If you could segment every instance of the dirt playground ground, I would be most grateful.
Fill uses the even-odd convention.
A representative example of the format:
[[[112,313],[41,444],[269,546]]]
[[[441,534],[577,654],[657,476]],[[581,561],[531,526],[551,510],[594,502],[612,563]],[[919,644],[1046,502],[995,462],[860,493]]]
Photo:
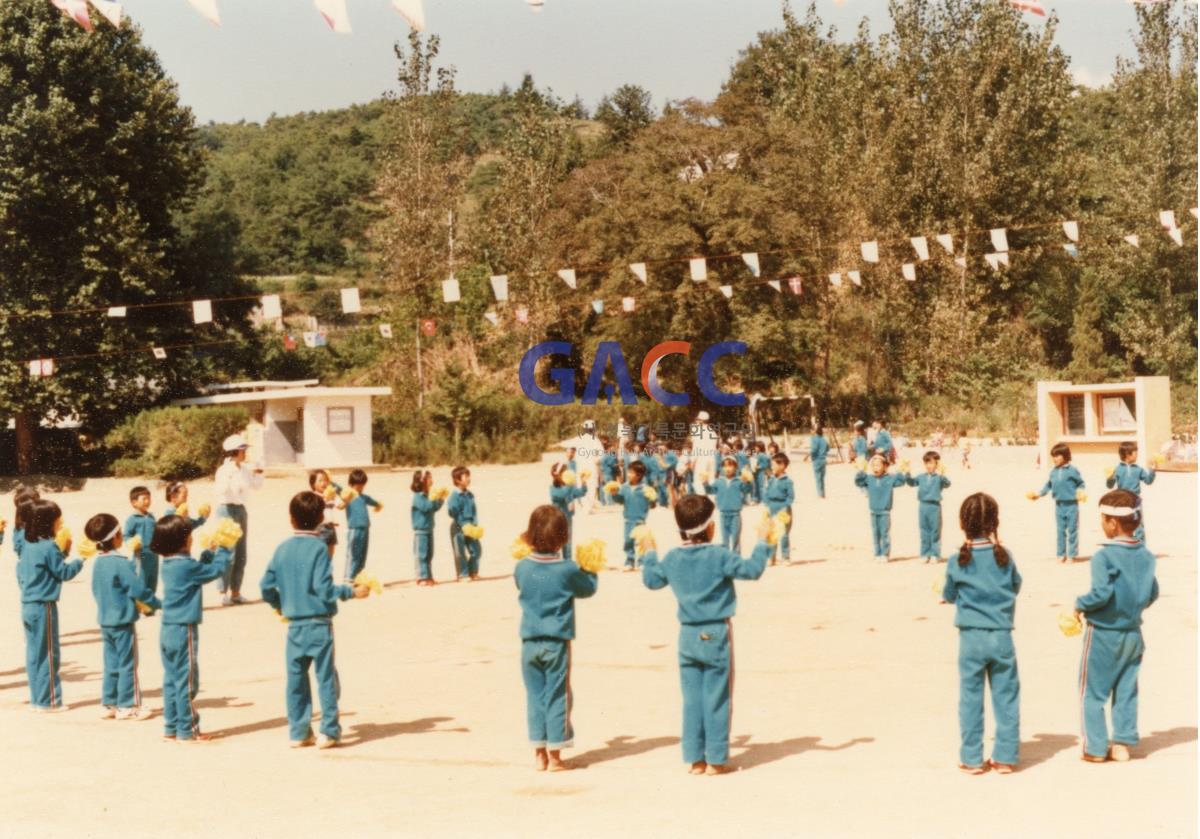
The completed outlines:
[[[343,604],[335,625],[345,741],[335,751],[289,750],[284,705],[284,627],[262,603],[223,609],[210,585],[200,635],[200,715],[216,742],[187,746],[160,742],[161,677],[157,619],[141,621],[141,683],[156,718],[140,723],[99,720],[101,646],[87,569],[64,589],[60,605],[66,714],[40,715],[29,711],[17,593],[12,573],[0,574],[0,597],[8,606],[0,637],[0,748],[7,765],[0,791],[0,834],[7,837],[252,836],[731,836],[1096,837],[1196,836],[1197,771],[1196,475],[1163,473],[1145,492],[1150,546],[1157,552],[1162,598],[1147,612],[1139,723],[1142,740],[1130,764],[1081,763],[1077,675],[1080,640],[1062,637],[1055,620],[1090,583],[1087,562],[1064,568],[1053,559],[1053,502],[1022,497],[1045,481],[1031,448],[978,449],[967,473],[949,451],[944,554],[961,542],[956,513],[963,496],[985,488],[1001,502],[1001,535],[1025,577],[1015,632],[1021,679],[1021,765],[1014,776],[965,777],[958,772],[956,642],[952,607],[939,605],[930,587],[941,572],[912,559],[917,550],[915,490],[899,490],[893,515],[893,563],[871,563],[867,508],[847,465],[830,465],[828,499],[816,499],[809,465],[793,463],[798,494],[792,563],[738,586],[733,775],[689,777],[680,758],[675,603],[669,591],[648,592],[635,574],[604,573],[596,597],[578,604],[578,637],[573,648],[576,748],[567,753],[573,772],[536,774],[524,727],[524,694],[518,665],[518,609],[508,549],[532,507],[547,500],[547,465],[479,467],[473,477],[484,531],[483,582],[453,584],[445,511],[436,520],[435,575],[446,583],[427,589],[412,586],[409,473],[374,474],[367,490],[387,506],[374,520],[369,568],[389,583],[382,597]],[[286,502],[303,481],[272,479],[250,504],[250,556],[245,593],[252,597],[275,544],[287,535]],[[57,497],[75,534],[93,512],[127,513],[129,480],[101,480]],[[604,512],[576,516],[576,539],[605,538],[611,565],[619,563],[620,515]],[[1090,496],[1081,521],[1085,557],[1101,539],[1096,509],[1104,474],[1085,469]],[[676,544],[669,511],[650,515],[661,548]],[[197,482],[192,503],[207,500],[210,484]],[[448,485],[448,469],[437,469],[435,485]],[[750,530],[760,513],[752,508],[743,515]]]

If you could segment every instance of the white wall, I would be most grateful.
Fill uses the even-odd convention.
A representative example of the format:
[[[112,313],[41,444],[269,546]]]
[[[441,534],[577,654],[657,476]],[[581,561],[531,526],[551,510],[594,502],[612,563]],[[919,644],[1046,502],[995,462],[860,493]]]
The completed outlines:
[[[288,400],[265,400],[265,427],[263,443],[265,462],[268,466],[298,463],[298,458],[289,441],[281,432],[275,422],[290,422],[296,420],[297,412],[302,406],[302,399]]]
[[[304,428],[305,450],[300,461],[308,468],[338,468],[367,466],[373,463],[371,396],[354,396],[350,397],[309,397],[304,400]],[[354,430],[352,434],[327,434],[327,411],[328,407],[348,407],[354,410]]]

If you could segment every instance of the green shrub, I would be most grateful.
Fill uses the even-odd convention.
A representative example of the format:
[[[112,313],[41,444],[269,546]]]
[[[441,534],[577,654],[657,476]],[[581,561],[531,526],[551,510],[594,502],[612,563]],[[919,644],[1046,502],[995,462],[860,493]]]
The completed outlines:
[[[230,435],[242,431],[250,420],[248,410],[236,407],[187,408],[164,407],[144,411],[126,420],[106,436],[105,445],[114,460],[112,469],[116,476],[153,476],[163,479],[190,479],[213,473],[219,463],[222,441]]]

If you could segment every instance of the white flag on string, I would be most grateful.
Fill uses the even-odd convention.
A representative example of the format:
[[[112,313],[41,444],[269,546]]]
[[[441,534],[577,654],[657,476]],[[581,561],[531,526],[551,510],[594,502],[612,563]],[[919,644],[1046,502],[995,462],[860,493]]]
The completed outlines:
[[[925,236],[918,236],[911,239],[912,246],[919,260],[924,261],[930,259],[927,240]]]
[[[1177,226],[1174,210],[1168,210],[1161,210],[1159,214],[1159,220],[1161,225],[1166,228],[1173,228]]]
[[[1072,220],[1072,221],[1063,221],[1063,230],[1066,237],[1072,242],[1078,243],[1079,239],[1079,232],[1078,223]]]
[[[1010,264],[1009,259],[1009,253],[1007,252],[997,253],[997,259],[1000,265],[1007,267]]]
[[[392,6],[409,24],[411,28],[419,32],[425,30],[425,15],[422,0],[392,0]]]
[[[1138,234],[1131,234],[1123,237],[1124,241],[1136,248],[1140,246],[1140,240]]]
[[[350,314],[361,312],[361,302],[359,288],[349,288],[341,289],[340,294],[343,313]]]
[[[577,281],[575,269],[566,268],[557,270],[557,274],[572,290],[577,289]]]
[[[490,277],[490,281],[495,299],[499,302],[507,301],[508,297],[508,279],[507,275],[494,275]]]
[[[828,275],[828,277],[830,284],[836,287],[842,287],[842,277],[841,273],[837,272],[833,272]]]
[[[48,377],[53,375],[55,371],[55,363],[53,359],[38,359],[29,361],[29,372],[31,377]]]
[[[694,258],[689,260],[690,266],[690,275],[692,280],[698,282],[706,280],[707,276],[706,258]]]
[[[760,266],[759,257],[756,252],[748,252],[742,254],[742,260],[756,278],[760,276]]]
[[[770,280],[766,283],[776,291],[781,293],[782,289],[781,284],[779,280]]]
[[[447,303],[454,303],[461,301],[461,291],[459,282],[456,278],[452,277],[442,282],[443,301]]]
[[[727,299],[731,299],[733,291],[732,286],[726,285],[719,286],[719,290]]]
[[[1173,227],[1166,231],[1170,237],[1178,246],[1182,246],[1183,242],[1181,229],[1177,227]]]
[[[916,280],[916,274],[915,265],[912,263],[904,263],[902,266],[902,276],[906,281],[915,282]]]
[[[635,312],[636,303],[635,298],[631,297],[622,297],[622,307],[624,312]]]
[[[641,262],[629,264],[630,271],[644,284],[647,284],[647,271],[646,264]]]
[[[499,317],[497,313],[493,311],[487,311],[484,316],[489,322],[493,326],[497,326],[499,321]]]
[[[269,320],[274,320],[282,317],[282,312],[281,299],[279,295],[273,294],[263,296],[261,300],[262,318]]]
[[[964,257],[956,257],[954,260],[957,265],[964,270],[967,266],[967,259]]]
[[[604,310],[604,301],[601,299],[597,299],[592,301],[591,305],[594,312],[598,315],[603,314]]]
[[[529,312],[527,307],[523,306],[517,306],[514,311],[514,317],[517,322],[523,325],[527,325],[529,321]]]
[[[379,326],[379,331],[382,338],[389,339],[393,339],[393,331],[391,323],[381,323]]]
[[[1000,265],[999,254],[993,253],[986,253],[984,257],[989,266],[995,271],[999,271]]]
[[[936,238],[939,244],[940,244],[947,254],[953,254],[953,242],[952,235],[947,233],[937,234]]]
[[[117,307],[110,307],[107,312],[107,316],[110,318],[124,318],[127,314],[127,308],[123,306],[119,306]]]
[[[318,345],[317,333],[313,331],[305,331],[302,336],[305,346],[309,348],[316,348]]]
[[[192,302],[193,316],[194,323],[198,325],[212,322],[213,318],[211,300],[199,300]]]
[[[878,241],[874,240],[862,242],[860,247],[863,260],[869,263],[877,263],[879,259]]]
[[[860,287],[862,286],[862,281],[860,272],[856,270],[847,271],[847,275],[851,282]]]
[[[1194,207],[1189,210],[1193,217],[1200,218],[1200,208]]]
[[[788,278],[788,284],[791,291],[794,295],[802,295],[802,278],[795,276],[792,277]]]
[[[92,6],[115,27],[120,28],[123,17],[123,9],[120,3],[109,0],[90,0]]]
[[[996,228],[990,230],[990,236],[993,247],[996,252],[1005,252],[1009,250],[1007,237],[1005,228]]]
[[[221,24],[217,0],[188,0],[191,6],[208,21],[214,25],[220,26]]]
[[[51,0],[52,5],[59,9],[71,17],[75,22],[89,33],[93,31],[93,26],[91,22],[87,6],[87,0]]]
[[[338,34],[351,34],[352,31],[348,14],[346,8],[346,0],[314,0],[314,4],[329,27]]]
[[[160,360],[165,360],[167,357],[167,353],[165,348],[161,347],[154,347],[152,351],[155,359]]]

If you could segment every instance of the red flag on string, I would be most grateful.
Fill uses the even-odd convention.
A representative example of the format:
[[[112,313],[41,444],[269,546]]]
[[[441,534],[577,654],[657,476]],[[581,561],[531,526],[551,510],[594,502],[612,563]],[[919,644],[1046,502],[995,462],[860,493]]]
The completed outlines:
[[[797,276],[794,276],[787,279],[788,286],[793,294],[798,295],[802,294],[802,282],[801,278]]]
[[[516,322],[523,324],[528,324],[529,319],[528,310],[525,306],[520,306],[515,309],[514,313]]]
[[[1046,16],[1046,11],[1042,4],[1033,0],[1009,0],[1009,4],[1014,8],[1022,11],[1026,11],[1044,17]]]
[[[420,326],[421,332],[428,337],[432,337],[436,332],[436,322],[432,319],[421,319]]]
[[[285,351],[294,351],[297,347],[297,342],[293,336],[285,334],[283,337],[283,344]]]

